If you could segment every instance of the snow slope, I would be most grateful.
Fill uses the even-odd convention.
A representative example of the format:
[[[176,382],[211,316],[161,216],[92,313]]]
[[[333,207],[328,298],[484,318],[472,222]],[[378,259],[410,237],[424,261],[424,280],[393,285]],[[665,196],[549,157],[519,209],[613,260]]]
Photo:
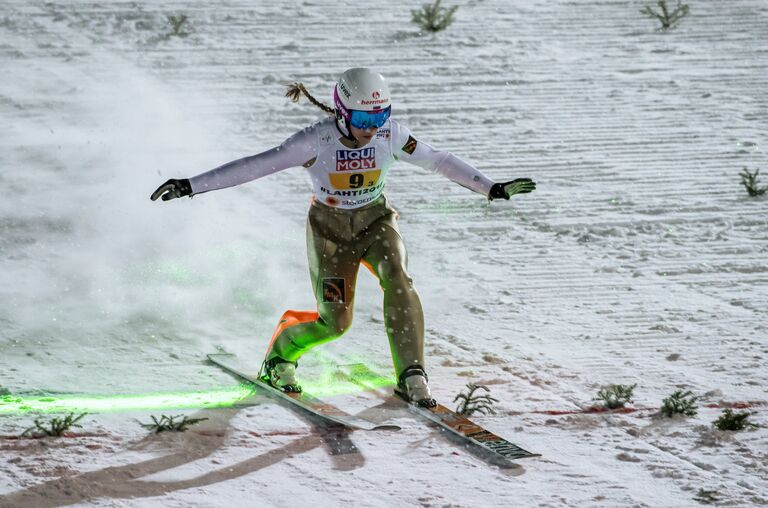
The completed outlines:
[[[280,83],[298,80],[324,99],[338,74],[349,66],[376,66],[391,82],[397,118],[425,140],[469,160],[496,180],[528,175],[539,183],[537,192],[502,203],[488,201],[419,168],[400,164],[391,171],[387,194],[399,211],[414,280],[426,310],[430,377],[438,398],[448,404],[467,382],[486,383],[500,401],[497,415],[476,417],[487,428],[543,455],[506,470],[493,467],[417,420],[387,408],[387,391],[333,396],[331,401],[372,418],[391,418],[404,428],[400,432],[334,435],[286,408],[254,395],[254,406],[163,412],[210,418],[185,434],[150,436],[135,422],[161,410],[89,414],[79,437],[56,440],[10,439],[30,425],[34,415],[14,413],[0,417],[0,506],[10,506],[482,506],[759,506],[768,504],[768,433],[764,427],[736,434],[714,431],[711,422],[729,405],[747,406],[755,423],[766,424],[768,263],[767,200],[746,195],[737,175],[744,168],[765,170],[768,104],[768,5],[763,1],[689,2],[692,12],[676,29],[664,34],[638,12],[646,1],[468,1],[445,33],[420,37],[409,20],[414,3],[390,2],[367,11],[377,23],[361,23],[359,2],[306,1],[290,6],[265,2],[0,2],[0,394],[39,396],[62,394],[120,395],[205,390],[237,384],[201,359],[219,347],[259,360],[282,310],[314,308],[306,267],[303,230],[310,189],[302,169],[289,170],[247,185],[170,203],[151,203],[147,197],[164,179],[194,175],[229,160],[268,148],[321,115],[310,105],[288,103]],[[309,379],[330,362],[361,361],[387,374],[390,366],[377,283],[363,274],[358,283],[355,324],[347,336],[306,357],[301,369]],[[634,407],[644,409],[630,414],[584,414],[599,387],[612,383],[637,384]],[[703,396],[698,417],[667,422],[649,416],[677,388]],[[189,15],[189,37],[168,37],[167,15]]]

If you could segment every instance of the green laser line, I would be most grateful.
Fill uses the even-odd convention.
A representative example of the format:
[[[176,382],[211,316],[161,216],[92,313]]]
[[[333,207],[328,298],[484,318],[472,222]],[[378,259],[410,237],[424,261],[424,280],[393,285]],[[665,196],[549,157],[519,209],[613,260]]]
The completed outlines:
[[[156,393],[128,395],[78,395],[20,396],[8,395],[0,396],[0,415],[19,415],[29,413],[67,413],[74,412],[105,413],[146,410],[191,409],[231,407],[258,392],[249,382],[236,385],[201,391]],[[329,397],[360,392],[364,388],[329,372],[318,379],[308,380],[302,384],[306,390],[319,397]],[[366,389],[376,389],[392,385],[391,380],[382,377],[367,379],[365,385]]]
[[[85,412],[93,414],[146,410],[193,409],[232,407],[249,397],[260,392],[250,383],[243,382],[239,384],[215,388],[207,390],[118,395],[105,395],[87,394],[77,395],[19,396],[8,394],[0,395],[0,415],[22,415],[28,413],[68,413]],[[321,353],[316,356],[320,364],[312,377],[302,379],[302,388],[318,397],[331,397],[390,387],[394,385],[392,379],[376,373],[357,357],[346,357],[347,363],[341,370],[337,361]],[[353,379],[342,374],[343,370],[352,372]]]
[[[0,397],[0,415],[9,415],[31,413],[62,413],[77,412],[100,413],[157,409],[188,409],[230,407],[254,393],[254,387],[248,384],[241,384],[232,386],[202,391],[157,393],[129,395],[53,395],[42,397],[17,396],[9,395]]]

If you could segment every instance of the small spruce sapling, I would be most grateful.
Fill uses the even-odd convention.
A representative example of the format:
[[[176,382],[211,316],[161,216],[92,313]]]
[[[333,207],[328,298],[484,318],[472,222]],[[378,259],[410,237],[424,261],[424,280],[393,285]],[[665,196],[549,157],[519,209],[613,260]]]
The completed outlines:
[[[757,425],[747,421],[751,414],[750,412],[735,413],[730,409],[725,409],[720,417],[712,423],[720,430],[725,431],[738,431],[743,430],[748,427],[757,427]]]
[[[672,418],[676,415],[682,415],[691,417],[696,416],[697,412],[696,402],[699,398],[690,391],[683,392],[678,390],[673,393],[662,401],[662,405],[659,412],[661,415]]]
[[[756,169],[754,173],[751,173],[745,166],[742,173],[740,173],[741,178],[741,182],[744,186],[749,195],[753,197],[759,196],[764,194],[768,191],[768,187],[758,188],[758,181],[759,169]]]
[[[187,16],[183,14],[179,16],[172,16],[170,14],[167,18],[169,23],[172,27],[173,31],[167,35],[169,37],[173,36],[182,37],[188,37],[189,33],[182,30],[184,26],[188,20]]]
[[[423,4],[421,10],[411,10],[412,22],[420,26],[423,31],[436,32],[441,31],[448,27],[454,21],[453,16],[459,6],[453,6],[449,8],[440,7],[441,0],[437,0],[432,4]]]
[[[56,417],[47,422],[42,421],[39,417],[34,420],[35,425],[25,430],[21,436],[38,436],[60,437],[72,427],[83,428],[77,422],[87,415],[87,413],[83,413],[77,416],[73,412],[62,418]]]
[[[649,6],[644,7],[640,12],[648,16],[649,17],[658,19],[662,25],[661,30],[668,30],[681,19],[689,13],[689,6],[686,4],[681,4],[681,1],[679,0],[675,9],[671,13],[668,6],[666,0],[658,0],[657,4],[661,10],[660,12],[656,12]]]
[[[720,492],[715,490],[711,490],[699,489],[694,499],[695,500],[702,504],[714,504],[718,502],[721,498]]]
[[[138,422],[141,426],[152,431],[152,432],[157,433],[168,431],[173,432],[184,432],[191,426],[208,419],[209,418],[189,418],[186,416],[179,415],[170,417],[166,415],[162,415],[159,420],[154,416],[150,416],[153,422],[145,424],[146,423]],[[176,420],[181,417],[181,420]]]
[[[483,395],[474,395],[477,390],[481,389],[487,392],[491,392],[486,386],[469,383],[465,386],[469,389],[469,393],[460,393],[454,398],[453,402],[461,401],[457,407],[456,412],[463,415],[469,416],[476,412],[486,415],[493,414],[497,414],[491,405],[499,401],[487,394]]]
[[[633,400],[633,394],[637,384],[627,385],[614,384],[603,388],[598,391],[597,396],[593,400],[602,402],[604,407],[608,409],[614,409],[623,408],[627,403],[631,403]]]

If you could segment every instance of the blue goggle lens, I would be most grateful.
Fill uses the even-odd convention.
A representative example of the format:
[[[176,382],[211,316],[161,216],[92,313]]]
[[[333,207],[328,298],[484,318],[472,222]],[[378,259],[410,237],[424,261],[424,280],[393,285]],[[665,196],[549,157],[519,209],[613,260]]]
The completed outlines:
[[[380,128],[386,123],[390,116],[391,110],[391,106],[379,111],[365,111],[353,110],[351,111],[350,124],[354,127],[360,129],[368,129],[372,127]]]

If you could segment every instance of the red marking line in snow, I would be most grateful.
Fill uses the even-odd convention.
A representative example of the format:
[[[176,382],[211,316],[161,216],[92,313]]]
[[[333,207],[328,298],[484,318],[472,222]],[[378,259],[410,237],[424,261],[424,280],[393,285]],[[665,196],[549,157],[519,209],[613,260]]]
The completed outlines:
[[[305,431],[296,430],[298,431],[275,431],[265,432],[261,433],[253,431],[249,431],[248,434],[254,437],[261,437],[284,436],[306,436],[310,434]]]
[[[749,401],[747,402],[721,403],[709,404],[704,405],[704,407],[709,408],[713,408],[717,409],[721,408],[740,409],[754,408],[760,406],[764,406],[766,403],[762,401]]]
[[[610,409],[599,406],[594,406],[586,409],[568,410],[547,410],[531,411],[531,413],[557,416],[561,415],[584,414],[601,414],[605,413],[616,414],[625,414],[648,411],[658,411],[660,408],[649,407],[639,408],[627,407],[614,409]],[[727,402],[706,404],[702,407],[713,409],[756,409],[766,405],[766,401],[749,401],[745,402],[735,402],[731,403]]]
[[[604,413],[619,414],[633,413],[640,411],[654,411],[659,409],[657,408],[634,408],[628,407],[624,408],[610,409],[603,407],[596,406],[585,409],[575,410],[551,410],[533,411],[532,413],[552,415],[588,414]]]

